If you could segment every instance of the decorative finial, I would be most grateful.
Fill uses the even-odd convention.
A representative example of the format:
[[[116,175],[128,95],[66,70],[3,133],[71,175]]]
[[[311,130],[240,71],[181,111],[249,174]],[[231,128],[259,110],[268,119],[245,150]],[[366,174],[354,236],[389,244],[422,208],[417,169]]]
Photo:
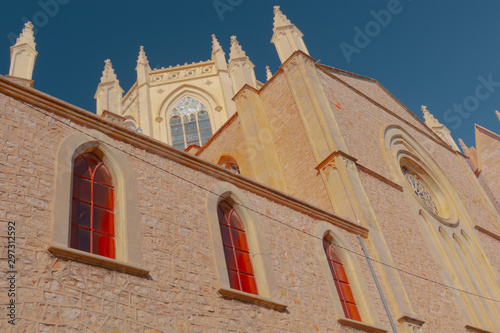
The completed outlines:
[[[144,47],[142,46],[140,46],[140,50],[137,62],[140,63],[144,64],[148,64],[148,60],[144,50]]]
[[[215,52],[219,50],[223,50],[222,49],[215,35],[216,34],[212,34],[212,52]]]
[[[425,105],[423,105],[422,104],[421,109],[424,115],[425,123],[429,128],[430,128],[441,125],[437,119],[431,114]]]
[[[291,22],[287,18],[282,12],[280,9],[280,6],[274,6],[274,22],[273,24],[275,29],[279,27],[282,27],[291,25]]]
[[[101,83],[104,83],[114,81],[118,81],[110,60],[111,59],[106,59],[105,62],[104,71],[102,72]]]
[[[269,66],[264,67],[266,68],[266,76],[268,82],[272,77],[273,76],[271,71],[270,70]],[[276,7],[278,7],[277,5]]]
[[[236,38],[236,36],[231,36],[231,42],[230,55],[230,59],[234,59],[244,57],[246,57],[246,53],[242,50],[242,48],[239,44]]]
[[[18,45],[26,43],[31,45],[34,49],[36,45],[36,43],[34,43],[34,34],[33,30],[34,26],[29,20],[28,22],[26,22],[24,27],[21,33],[17,39],[15,45]]]

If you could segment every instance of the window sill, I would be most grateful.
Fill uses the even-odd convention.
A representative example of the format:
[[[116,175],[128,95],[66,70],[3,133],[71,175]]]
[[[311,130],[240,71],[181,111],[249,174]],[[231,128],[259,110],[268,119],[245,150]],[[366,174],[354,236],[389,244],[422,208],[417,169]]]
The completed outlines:
[[[337,321],[342,325],[350,327],[355,328],[368,332],[383,333],[388,332],[388,330],[384,329],[358,321],[346,318],[342,318]]]
[[[149,274],[149,270],[146,269],[133,264],[93,254],[83,251],[67,247],[67,246],[56,244],[52,244],[48,249],[53,255],[59,258],[73,260],[97,266],[137,276],[144,276]]]
[[[486,330],[469,325],[466,325],[465,327],[466,329],[474,332],[485,333],[493,333],[490,331]]]
[[[221,287],[218,291],[224,298],[240,300],[241,301],[255,304],[260,305],[274,309],[283,312],[287,309],[287,305],[271,299],[257,295],[245,292],[230,288],[225,287]]]

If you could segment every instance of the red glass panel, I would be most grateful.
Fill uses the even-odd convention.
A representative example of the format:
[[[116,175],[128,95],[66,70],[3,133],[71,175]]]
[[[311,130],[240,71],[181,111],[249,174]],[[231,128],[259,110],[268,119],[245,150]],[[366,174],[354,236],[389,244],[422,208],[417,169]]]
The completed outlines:
[[[90,203],[91,199],[91,181],[80,177],[75,175],[73,178],[73,198],[77,198],[80,200],[85,201]]]
[[[77,200],[73,199],[72,204],[72,217],[71,222],[75,224],[89,228],[91,227],[90,222],[91,224],[91,206],[88,204],[81,202]]]
[[[71,219],[71,233],[70,246],[77,249],[88,252],[112,258],[115,258],[116,254],[114,235],[114,193],[112,179],[111,175],[106,167],[96,155],[92,153],[85,153],[75,159],[73,170],[73,195]]]
[[[235,252],[238,269],[241,272],[252,274],[253,274],[253,272],[250,257],[248,253],[242,252],[238,250],[235,251]]]
[[[246,252],[249,252],[248,246],[245,235],[245,232],[234,229],[231,228],[231,232],[232,238],[234,245],[235,248]]]
[[[111,187],[97,183],[93,182],[93,203],[102,207],[109,209],[113,209],[114,203],[113,190]]]
[[[240,274],[241,290],[248,293],[257,294],[257,289],[255,280],[254,276],[245,274]]]
[[[92,171],[94,171],[99,163],[101,163],[101,160],[93,153],[85,153],[87,154],[83,154],[82,156],[85,160],[89,166]]]
[[[224,250],[227,268],[233,270],[237,270],[237,267],[234,255],[234,252],[232,248],[224,246]]]
[[[232,208],[227,202],[223,201],[222,200],[219,204],[219,207],[224,213],[225,214],[229,213],[232,209]]]
[[[112,186],[113,186],[111,176],[108,170],[104,164],[101,164],[97,169],[94,176],[94,180],[107,185]]]
[[[242,222],[240,218],[237,213],[233,210],[231,215],[230,220],[231,227],[236,228],[242,230],[244,230],[244,227]]]
[[[235,289],[240,290],[240,286],[238,274],[236,271],[228,270],[229,279],[230,285],[231,288]]]
[[[348,283],[349,283],[344,268],[342,264],[334,263],[333,264],[334,268],[338,279],[343,282]]]
[[[75,175],[84,176],[82,177],[91,178],[89,166],[87,164],[84,159],[81,156],[76,159],[75,158],[74,164],[73,171]]]
[[[226,245],[232,247],[232,243],[230,233],[230,229],[228,226],[221,224],[219,224],[221,232],[222,242],[223,240],[223,245]]]
[[[88,252],[90,252],[90,231],[74,226],[72,226],[71,231],[71,247],[80,250]]]
[[[115,258],[115,242],[113,238],[108,236],[97,233],[93,233],[93,249],[92,253],[104,256],[111,258]]]
[[[110,235],[114,235],[114,222],[113,224],[114,216],[114,212],[107,210],[94,206],[93,225],[93,229],[106,234]]]
[[[346,303],[347,313],[349,314],[348,318],[359,321],[361,321],[361,317],[358,310],[356,305],[354,304],[352,304]]]
[[[344,299],[344,301],[355,304],[354,296],[353,295],[350,287],[349,284],[346,284],[342,282],[340,282],[340,288],[341,288]]]

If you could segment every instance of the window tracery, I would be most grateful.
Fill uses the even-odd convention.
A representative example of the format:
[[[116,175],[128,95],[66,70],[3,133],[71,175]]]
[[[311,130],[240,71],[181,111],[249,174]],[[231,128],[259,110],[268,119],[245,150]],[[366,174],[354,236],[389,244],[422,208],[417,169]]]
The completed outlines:
[[[414,192],[420,199],[427,208],[437,215],[439,214],[436,204],[432,195],[430,191],[425,183],[417,173],[413,172],[407,166],[402,166],[401,170],[406,180],[411,187]]]
[[[212,136],[212,131],[208,111],[205,105],[194,98],[190,97],[184,97],[176,104],[170,113],[170,127],[172,139],[172,144],[175,148],[184,149],[190,145],[195,144],[201,146]]]

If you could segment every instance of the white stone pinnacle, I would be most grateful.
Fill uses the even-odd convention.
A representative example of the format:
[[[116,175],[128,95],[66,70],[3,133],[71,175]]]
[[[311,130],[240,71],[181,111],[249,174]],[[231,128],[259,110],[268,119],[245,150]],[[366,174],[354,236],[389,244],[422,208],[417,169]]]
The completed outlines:
[[[280,7],[281,6],[274,6],[274,20],[273,24],[275,29],[277,28],[291,25],[291,21],[287,19],[287,17],[281,12]]]
[[[104,71],[102,72],[101,83],[105,83],[108,82],[117,81],[117,77],[112,66],[110,59],[106,59],[105,62]]]
[[[231,36],[230,58],[231,59],[241,58],[246,57],[246,53],[243,51],[241,46],[238,42],[236,38],[236,36]]]
[[[34,36],[33,27],[34,27],[32,23],[28,21],[29,22],[26,22],[24,27],[19,37],[16,41],[16,46],[19,45],[26,44],[30,45],[34,50],[36,45],[37,44],[33,41],[35,40]]]
[[[222,50],[222,49],[215,35],[216,34],[212,34],[212,52],[214,53],[220,50]]]
[[[266,77],[268,82],[272,77],[273,76],[271,71],[270,70],[269,66],[266,66]]]

